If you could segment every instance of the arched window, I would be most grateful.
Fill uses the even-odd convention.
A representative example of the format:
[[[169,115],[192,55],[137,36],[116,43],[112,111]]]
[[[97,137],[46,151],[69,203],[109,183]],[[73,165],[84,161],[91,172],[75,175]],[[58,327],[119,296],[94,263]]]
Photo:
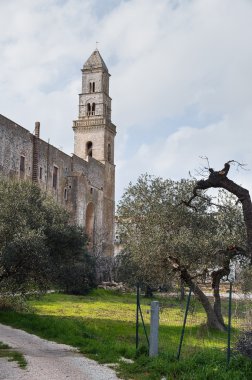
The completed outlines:
[[[25,157],[24,156],[20,156],[20,173],[24,173],[25,171]]]
[[[95,115],[95,103],[92,103],[92,115]]]
[[[94,238],[94,205],[91,201],[87,206],[86,211],[86,224],[85,222],[86,233],[88,236],[89,243],[88,245],[91,250],[93,248]]]
[[[58,183],[58,167],[54,166],[53,167],[53,188],[56,189],[57,189]]]
[[[91,141],[88,141],[86,145],[86,155],[90,157],[92,157],[92,145],[93,145]]]
[[[91,113],[91,105],[89,102],[87,105],[87,115],[89,116]]]
[[[64,200],[67,201],[68,199],[68,195],[67,188],[65,188],[64,191]]]
[[[95,82],[89,82],[89,91],[90,93],[95,92]]]
[[[111,162],[111,144],[108,144],[108,162]]]

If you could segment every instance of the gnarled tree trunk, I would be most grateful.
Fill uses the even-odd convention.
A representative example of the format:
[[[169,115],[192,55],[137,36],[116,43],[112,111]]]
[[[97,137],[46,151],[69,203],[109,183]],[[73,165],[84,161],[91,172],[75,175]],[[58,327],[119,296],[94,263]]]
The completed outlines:
[[[221,331],[225,331],[225,324],[221,323],[216,314],[213,307],[210,302],[208,298],[200,288],[196,282],[194,282],[192,277],[186,268],[180,264],[179,260],[175,257],[169,256],[169,260],[171,263],[173,267],[174,271],[175,271],[180,274],[180,277],[183,282],[190,288],[191,288],[195,295],[198,299],[202,305],[206,313],[207,317],[207,323],[208,327],[216,329]]]
[[[212,284],[214,300],[214,311],[220,323],[225,327],[224,319],[223,318],[221,308],[220,286],[220,282],[222,278],[226,275],[228,276],[230,272],[229,266],[228,268],[222,268],[218,270],[212,272],[211,277],[212,275]]]
[[[186,284],[191,288],[196,296],[199,300],[203,307],[206,313],[207,317],[207,323],[208,327],[220,330],[221,331],[225,331],[225,325],[219,319],[215,311],[208,298],[203,292],[198,285],[198,284],[193,281],[190,275],[186,269],[185,268],[181,268],[181,277]]]
[[[251,262],[252,264],[252,204],[249,191],[226,177],[230,168],[230,163],[235,161],[232,160],[225,163],[223,170],[215,171],[211,168],[209,168],[209,177],[205,180],[201,180],[197,182],[193,190],[193,195],[188,202],[183,202],[187,205],[192,207],[191,202],[199,195],[197,190],[205,190],[211,188],[222,188],[235,195],[242,204],[243,215],[246,229],[247,239],[247,247],[246,252],[241,248],[236,246],[232,247],[228,247],[225,253],[225,257],[222,268],[212,272],[212,284],[214,299],[214,306],[213,311],[219,323],[225,328],[221,310],[221,300],[219,290],[221,280],[224,276],[229,275],[230,271],[229,266],[231,258],[240,254],[250,257]],[[199,291],[198,296],[202,298]],[[194,291],[197,291],[196,287]]]
[[[246,228],[247,238],[247,254],[250,258],[252,264],[252,205],[250,195],[248,190],[237,184],[228,178],[227,177],[230,167],[230,163],[235,161],[231,160],[226,163],[225,164],[223,169],[219,171],[214,171],[211,167],[209,170],[209,175],[208,179],[198,181],[195,186],[193,190],[193,195],[189,201],[184,203],[190,205],[194,198],[198,196],[198,190],[205,190],[211,188],[222,188],[235,195],[242,204],[243,215]]]

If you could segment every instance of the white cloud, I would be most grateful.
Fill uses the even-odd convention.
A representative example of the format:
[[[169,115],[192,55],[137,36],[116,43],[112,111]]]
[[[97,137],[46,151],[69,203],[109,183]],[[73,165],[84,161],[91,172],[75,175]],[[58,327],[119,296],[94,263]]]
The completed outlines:
[[[250,44],[252,33],[252,4],[250,0],[134,0],[125,1],[103,0],[61,0],[14,0],[0,2],[0,23],[1,27],[0,42],[1,55],[0,72],[0,112],[33,131],[34,120],[41,120],[43,139],[50,138],[54,145],[63,147],[69,154],[73,150],[72,121],[77,117],[78,99],[81,83],[80,67],[95,48],[95,41],[100,41],[100,50],[111,73],[112,119],[119,126],[116,141],[117,171],[117,190],[118,198],[128,181],[137,177],[140,173],[149,171],[164,176],[179,177],[186,176],[188,171],[198,167],[200,155],[207,155],[215,168],[221,166],[227,159],[238,159],[251,165],[252,159],[250,151],[252,113],[251,109],[252,89],[252,50]],[[251,173],[247,172],[236,177],[250,185]]]
[[[153,13],[153,1],[137,1],[129,3],[135,12],[135,19],[141,22],[130,22],[127,30],[125,26],[127,19],[121,25],[125,35],[116,51],[120,53],[119,74],[116,70],[116,84],[115,93],[116,105],[127,124],[158,121],[165,117],[174,117],[193,104],[199,105],[201,112],[220,114],[232,111],[234,106],[244,107],[250,103],[252,92],[250,73],[252,57],[252,51],[245,42],[252,33],[252,25],[250,21],[252,14],[252,4],[243,0],[239,2],[226,0],[220,2],[216,0],[197,0],[183,3],[173,11],[168,1],[156,1]],[[148,39],[139,30],[145,31],[144,27],[153,31],[152,38]],[[121,20],[120,14],[110,16],[108,23],[113,23],[115,17]],[[151,21],[144,17],[146,13],[151,14]],[[121,34],[120,29],[116,36]]]
[[[239,183],[242,183],[252,190],[252,178],[251,174],[252,166],[252,152],[251,148],[252,134],[252,128],[248,127],[252,117],[252,109],[251,112],[238,120],[227,117],[215,124],[208,125],[203,128],[195,128],[188,126],[182,127],[173,133],[164,140],[156,138],[151,144],[140,144],[136,154],[123,163],[121,169],[124,179],[123,187],[125,187],[125,181],[136,180],[140,173],[146,172],[166,178],[178,179],[189,177],[189,171],[194,177],[199,172],[201,167],[206,166],[207,162],[200,157],[208,157],[211,166],[216,170],[221,169],[228,160],[235,160],[247,165],[249,171],[231,169],[230,174],[231,178]],[[123,192],[122,186],[118,191]]]

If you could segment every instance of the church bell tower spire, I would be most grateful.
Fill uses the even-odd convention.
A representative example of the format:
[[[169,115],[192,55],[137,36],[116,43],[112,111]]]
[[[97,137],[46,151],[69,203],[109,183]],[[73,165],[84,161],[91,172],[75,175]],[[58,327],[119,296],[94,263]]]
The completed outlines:
[[[111,121],[111,99],[109,95],[109,80],[110,76],[108,69],[101,56],[99,51],[96,49],[84,64],[82,70],[82,90],[79,96],[79,119],[73,122],[74,137],[75,141],[74,146],[74,154],[87,162],[87,168],[88,172],[92,173],[92,179],[96,184],[96,191],[91,193],[93,197],[96,192],[99,205],[94,208],[95,218],[96,222],[101,219],[101,236],[103,249],[105,255],[110,255],[113,250],[114,215],[115,207],[115,176],[114,153],[114,138],[116,134],[116,127]],[[98,212],[99,207],[102,211],[99,218],[96,214]],[[95,161],[99,161],[101,164],[95,165]],[[98,169],[93,173],[93,167]]]
[[[111,122],[111,99],[109,95],[109,79],[110,75],[106,65],[101,56],[99,51],[96,49],[84,64],[82,70],[82,91],[79,97],[79,118],[74,123],[73,127],[75,135],[75,142],[74,151],[75,155],[87,160],[91,157],[104,163],[107,162],[114,165],[114,137],[116,133],[116,127]]]

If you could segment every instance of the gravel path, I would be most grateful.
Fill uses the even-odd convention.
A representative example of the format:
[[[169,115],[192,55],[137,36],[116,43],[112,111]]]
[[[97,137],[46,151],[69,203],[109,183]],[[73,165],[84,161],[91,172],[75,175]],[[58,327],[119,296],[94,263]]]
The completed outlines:
[[[113,370],[103,365],[99,365],[94,361],[86,358],[79,354],[76,349],[70,346],[59,344],[42,339],[34,335],[29,334],[21,330],[16,329],[0,324],[0,341],[6,343],[16,350],[23,353],[28,363],[26,369],[20,369],[16,362],[10,362],[5,358],[0,358],[0,380],[65,380],[117,380],[118,378]]]

